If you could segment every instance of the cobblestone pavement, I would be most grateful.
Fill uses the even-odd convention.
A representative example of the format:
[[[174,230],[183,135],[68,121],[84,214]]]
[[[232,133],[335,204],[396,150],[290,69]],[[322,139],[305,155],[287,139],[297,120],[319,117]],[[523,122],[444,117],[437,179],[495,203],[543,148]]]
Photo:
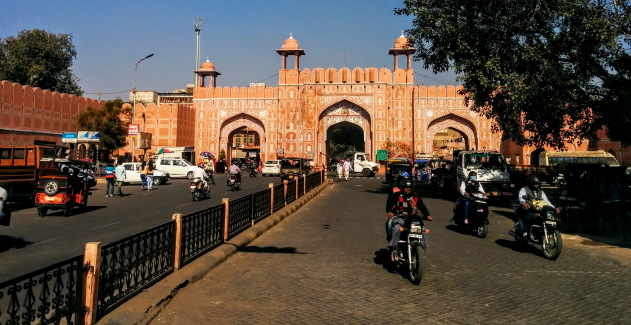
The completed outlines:
[[[512,250],[512,239],[507,233],[512,224],[507,208],[491,207],[489,235],[484,240],[460,233],[450,226],[452,202],[436,198],[424,199],[435,221],[430,223],[429,248],[425,263],[425,275],[420,286],[413,285],[399,274],[389,272],[381,265],[380,252],[385,246],[384,222],[385,186],[379,179],[353,179],[346,182],[337,182],[291,216],[267,232],[212,271],[203,279],[185,287],[150,324],[395,324],[422,323],[437,324],[630,324],[631,278],[629,259],[611,257],[610,251],[597,246],[585,246],[580,238],[565,236],[564,249],[558,260],[550,261],[535,253]]]

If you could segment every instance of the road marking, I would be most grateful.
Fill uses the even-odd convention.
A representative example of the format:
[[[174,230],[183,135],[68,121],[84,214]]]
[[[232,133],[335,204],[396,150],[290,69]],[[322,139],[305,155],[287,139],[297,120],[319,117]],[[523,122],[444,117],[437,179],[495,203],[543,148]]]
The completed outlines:
[[[181,207],[182,207],[192,204],[190,203],[186,203],[181,205],[175,206],[176,208]]]
[[[91,229],[91,230],[95,230],[107,227],[121,223],[119,222],[115,222],[113,223],[107,224],[105,225],[92,228]]]
[[[49,242],[56,240],[61,238],[62,237],[57,237],[55,238],[54,238],[43,241],[38,242],[33,244],[34,245],[36,245]]]

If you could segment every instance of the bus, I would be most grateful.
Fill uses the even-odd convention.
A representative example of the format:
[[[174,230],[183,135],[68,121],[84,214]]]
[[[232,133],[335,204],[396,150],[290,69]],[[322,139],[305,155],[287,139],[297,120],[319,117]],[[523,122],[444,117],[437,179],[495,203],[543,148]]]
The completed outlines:
[[[598,165],[619,166],[619,163],[613,155],[602,150],[595,151],[564,151],[560,152],[550,151],[544,151],[539,154],[539,166],[557,166],[563,164],[587,164]]]

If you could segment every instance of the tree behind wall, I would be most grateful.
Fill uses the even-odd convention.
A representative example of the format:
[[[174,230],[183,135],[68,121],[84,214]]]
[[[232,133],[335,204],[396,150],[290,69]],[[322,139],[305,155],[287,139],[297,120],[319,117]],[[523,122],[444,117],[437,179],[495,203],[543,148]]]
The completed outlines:
[[[77,57],[71,34],[55,34],[37,29],[20,31],[17,37],[0,38],[0,79],[62,93],[80,96],[84,93],[77,84],[78,79],[71,70],[73,59]]]
[[[79,114],[78,120],[82,131],[97,131],[101,133],[100,147],[105,157],[101,157],[101,160],[106,160],[113,151],[126,145],[127,126],[123,124],[121,117],[125,117],[126,121],[131,119],[131,108],[122,109],[123,102],[119,97],[118,99],[106,101],[102,109],[89,107],[83,112]]]
[[[432,67],[435,73],[453,69],[463,82],[464,94],[474,110],[497,122],[496,128],[502,131],[503,137],[524,145],[562,147],[569,141],[594,138],[597,130],[606,125],[608,138],[631,145],[631,109],[628,105],[631,101],[631,5],[629,0],[580,1],[574,0],[535,0],[531,1],[513,0],[491,1],[453,0],[438,1],[404,0],[404,8],[395,9],[395,14],[414,16],[413,28],[408,30],[411,46],[417,48],[415,60],[423,61],[425,68]]]

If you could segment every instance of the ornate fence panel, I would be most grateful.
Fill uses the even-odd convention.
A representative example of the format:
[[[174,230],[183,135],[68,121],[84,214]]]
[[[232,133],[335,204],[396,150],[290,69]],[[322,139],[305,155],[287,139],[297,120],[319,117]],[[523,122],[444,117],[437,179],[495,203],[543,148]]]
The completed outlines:
[[[83,319],[81,301],[83,286],[82,274],[84,256],[80,255],[5,282],[0,283],[0,324],[83,324]]]
[[[182,217],[182,229],[181,260],[183,266],[187,264],[199,256],[207,252],[223,243],[224,219],[225,207],[224,203],[216,206],[187,215]]]
[[[234,200],[229,201],[229,207],[228,238],[231,238],[251,226],[252,218],[252,195],[248,195]]]
[[[273,187],[274,194],[274,212],[278,211],[279,210],[285,206],[284,188],[284,184],[280,184]]]
[[[310,191],[321,184],[321,174],[319,173],[312,173],[306,177],[306,191],[308,192]]]
[[[257,222],[267,217],[271,214],[271,201],[270,203],[271,197],[271,189],[265,189],[267,190],[260,191],[253,194],[252,193],[253,211],[254,214],[253,217],[256,223]]]
[[[97,306],[97,319],[108,313],[135,295],[141,290],[153,284],[163,278],[174,270],[174,236],[175,222],[171,221],[135,235],[102,247]]]
[[[287,185],[287,195],[285,199],[286,203],[288,204],[296,200],[296,180],[291,180],[293,181],[289,181]]]

